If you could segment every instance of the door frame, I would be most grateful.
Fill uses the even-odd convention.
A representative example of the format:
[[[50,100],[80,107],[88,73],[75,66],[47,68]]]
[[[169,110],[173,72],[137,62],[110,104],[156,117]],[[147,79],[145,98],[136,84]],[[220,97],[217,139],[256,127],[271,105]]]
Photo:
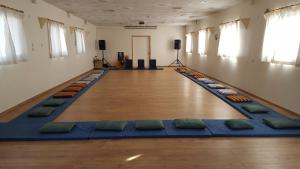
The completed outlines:
[[[131,58],[133,62],[134,57],[133,50],[134,52],[133,48],[134,50],[134,44],[133,46],[134,42],[134,38],[137,37],[147,37],[148,39],[148,43],[149,41],[148,45],[149,43],[148,49],[149,47],[148,56],[149,61],[151,58],[151,36],[149,35],[132,35],[131,40],[132,38],[132,57]]]

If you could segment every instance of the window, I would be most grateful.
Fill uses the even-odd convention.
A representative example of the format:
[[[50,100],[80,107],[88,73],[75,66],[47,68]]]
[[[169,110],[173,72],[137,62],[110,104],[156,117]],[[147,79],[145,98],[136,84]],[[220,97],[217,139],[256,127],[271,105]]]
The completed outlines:
[[[50,21],[49,19],[48,24],[49,33],[50,47],[50,52],[51,58],[56,58],[63,57],[68,55],[68,52],[66,42],[65,33],[66,31],[63,24],[54,21]]]
[[[238,57],[240,50],[240,21],[236,21],[228,23],[227,23],[220,26],[220,38],[218,51],[218,55],[222,57],[233,59],[235,59]]]
[[[299,56],[300,34],[299,32],[300,28],[300,7],[288,8],[268,13],[265,15],[266,21],[266,26],[264,38],[262,57],[262,61],[267,62],[287,64],[294,64],[292,65],[299,64]]]
[[[15,64],[22,61],[26,61],[28,56],[27,53],[27,47],[25,34],[23,24],[23,13],[2,7],[0,7],[0,38],[1,36],[0,45],[0,63],[1,65],[8,64]]]
[[[77,54],[84,54],[86,52],[85,43],[84,31],[81,29],[76,28],[75,31],[75,42]]]
[[[200,55],[201,56],[206,56],[207,54],[207,46],[209,38],[209,33],[208,29],[203,29],[205,30],[200,30],[198,34],[198,52]]]
[[[192,42],[192,34],[190,33],[186,35],[186,52],[188,53],[192,53],[192,47],[193,49]]]

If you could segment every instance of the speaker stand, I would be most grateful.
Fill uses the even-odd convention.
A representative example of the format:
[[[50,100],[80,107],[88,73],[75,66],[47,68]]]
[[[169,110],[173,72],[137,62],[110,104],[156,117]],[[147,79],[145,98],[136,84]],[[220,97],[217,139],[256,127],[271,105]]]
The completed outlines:
[[[101,62],[102,60],[102,65],[104,65],[105,63],[109,66],[107,67],[111,67],[111,64],[105,59],[104,50],[102,50],[102,57]]]
[[[184,67],[183,63],[179,60],[179,51],[177,48],[177,59],[171,63],[168,67],[175,67],[173,66],[180,67]]]

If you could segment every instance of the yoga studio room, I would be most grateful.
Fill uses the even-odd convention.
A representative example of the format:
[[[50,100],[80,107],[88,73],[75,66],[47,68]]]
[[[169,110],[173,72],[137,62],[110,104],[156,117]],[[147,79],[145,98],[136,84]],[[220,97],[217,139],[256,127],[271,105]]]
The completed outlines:
[[[300,0],[0,0],[0,169],[300,169]]]

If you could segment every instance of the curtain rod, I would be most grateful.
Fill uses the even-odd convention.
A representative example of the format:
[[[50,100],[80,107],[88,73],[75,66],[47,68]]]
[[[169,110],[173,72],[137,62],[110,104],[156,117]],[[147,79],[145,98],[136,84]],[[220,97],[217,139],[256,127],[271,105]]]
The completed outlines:
[[[238,19],[231,21],[219,24],[222,25],[223,25],[234,22],[242,21],[242,19]]]
[[[54,22],[61,24],[65,25],[64,24],[63,22],[56,21],[48,18],[40,17],[39,18],[40,20],[44,20]]]
[[[275,12],[279,10],[280,10],[293,7],[298,6],[300,5],[300,3],[295,4],[291,5],[290,5],[275,9],[269,10],[271,9],[266,9],[265,14]]]
[[[13,8],[0,4],[0,7],[9,9],[20,13],[24,13],[24,11]]]

